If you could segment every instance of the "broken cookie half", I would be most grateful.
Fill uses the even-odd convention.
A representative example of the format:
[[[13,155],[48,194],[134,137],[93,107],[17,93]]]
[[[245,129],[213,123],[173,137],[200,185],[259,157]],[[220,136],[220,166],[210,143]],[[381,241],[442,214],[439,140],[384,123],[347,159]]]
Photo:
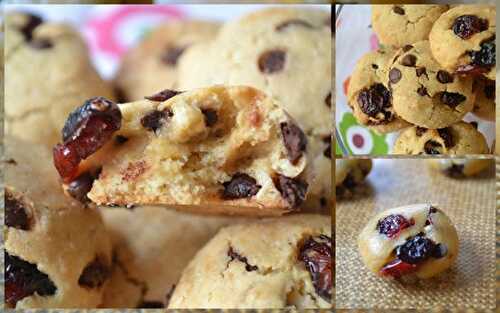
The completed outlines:
[[[63,143],[54,147],[54,162],[64,182],[68,193],[82,200],[88,199],[100,205],[128,205],[139,204],[175,206],[179,209],[207,213],[221,213],[255,215],[279,215],[299,207],[306,198],[308,184],[303,173],[307,163],[306,157],[307,141],[303,132],[276,101],[254,88],[239,86],[235,87],[215,86],[186,92],[165,90],[143,100],[131,103],[117,104],[103,98],[90,99],[70,115],[63,130]]]

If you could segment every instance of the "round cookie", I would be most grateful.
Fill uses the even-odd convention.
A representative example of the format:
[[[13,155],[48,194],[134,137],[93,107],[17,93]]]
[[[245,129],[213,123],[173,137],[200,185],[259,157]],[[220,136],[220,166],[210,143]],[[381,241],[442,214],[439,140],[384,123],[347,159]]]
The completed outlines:
[[[160,26],[147,35],[144,40],[127,52],[123,59],[115,79],[115,85],[117,89],[123,97],[122,101],[126,102],[138,100],[165,89],[176,89],[178,61],[180,57],[187,48],[196,43],[204,42],[212,39],[216,34],[220,25],[214,22],[196,21],[190,21],[174,21]]]
[[[332,37],[330,12],[324,10],[281,8],[271,8],[254,12],[224,25],[213,42],[195,48],[195,53],[186,52],[179,61],[179,90],[185,90],[218,84],[239,85],[248,85],[261,90],[279,100],[302,127],[307,134],[327,135],[332,133],[331,112],[331,84],[332,70],[331,47]]]
[[[218,229],[229,224],[245,221],[241,219],[226,217],[216,217],[193,215],[159,207],[137,207],[132,209],[120,208],[102,208],[101,210],[106,228],[111,237],[114,251],[114,261],[115,267],[109,283],[104,292],[103,308],[130,308],[150,306],[154,303],[163,304],[167,291],[175,285],[181,276],[182,271],[200,249],[214,236]]]
[[[433,129],[446,127],[461,120],[467,112],[472,111],[475,96],[472,90],[473,78],[454,75],[444,70],[432,57],[428,41],[422,41],[406,46],[398,51],[395,58],[390,64],[389,73],[386,79],[390,90],[392,90],[393,104],[396,113],[406,121],[419,126]]]
[[[428,161],[430,166],[440,171],[446,175],[451,177],[458,178],[473,176],[478,174],[482,172],[486,169],[491,167],[494,161],[490,159],[432,159]]]
[[[358,237],[358,247],[363,262],[369,270],[380,276],[399,278],[405,276],[415,276],[419,278],[430,278],[442,272],[451,267],[458,255],[459,242],[456,230],[450,219],[445,215],[443,211],[429,204],[414,204],[390,209],[383,211],[371,218]]]
[[[448,71],[463,74],[478,74],[480,73],[489,79],[494,80],[496,71],[495,48],[496,18],[495,7],[491,5],[462,5],[453,8],[441,15],[433,26],[429,35],[429,39],[432,53],[436,60]]]
[[[372,5],[372,26],[381,44],[396,47],[402,47],[409,44],[423,40],[427,40],[433,24],[439,17],[444,12],[449,9],[447,5],[395,5]]]
[[[349,81],[348,95],[348,102],[353,111],[354,116],[360,124],[368,126],[379,133],[386,133],[395,131],[410,125],[397,116],[392,105],[392,95],[386,84],[386,78],[388,75],[388,64],[396,51],[390,49],[388,50],[380,50],[367,53],[358,61]]]
[[[5,109],[6,133],[31,142],[41,143],[52,146],[60,140],[62,127],[68,114],[84,100],[96,96],[104,96],[112,99],[113,95],[108,85],[102,80],[94,69],[87,53],[87,48],[79,33],[66,24],[44,23],[40,18],[20,13],[9,13],[5,19],[5,40],[6,44],[5,67]]]
[[[57,175],[52,163],[50,150],[43,146],[6,137],[5,174],[5,302],[8,308],[95,308],[101,303],[103,290],[111,270],[111,243],[104,228],[100,214],[95,210],[83,206],[78,202],[66,197],[60,188]]]
[[[361,184],[372,169],[372,159],[335,159],[335,173],[336,195],[339,197],[345,197],[350,196],[353,191],[355,187]]]
[[[490,80],[482,78],[476,78],[474,88],[476,95],[473,112],[476,116],[489,121],[495,121],[496,98],[495,91],[495,81]]]
[[[448,127],[440,129],[427,129],[419,127],[415,127],[409,128],[403,131],[396,140],[393,150],[393,154],[456,154],[460,155],[471,154],[489,154],[489,149],[484,135],[477,130],[474,125],[464,122],[459,122]]]
[[[182,276],[173,293],[168,306],[169,309],[192,308],[229,308],[233,309],[240,308],[328,308],[332,308],[332,255],[331,222],[330,217],[318,215],[295,215],[276,219],[269,219],[226,227],[220,230],[197,254],[183,272]]]

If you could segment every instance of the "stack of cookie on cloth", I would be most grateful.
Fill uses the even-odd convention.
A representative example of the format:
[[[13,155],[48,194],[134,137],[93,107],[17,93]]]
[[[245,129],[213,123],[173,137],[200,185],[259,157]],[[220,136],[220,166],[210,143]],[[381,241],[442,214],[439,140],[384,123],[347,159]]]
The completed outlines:
[[[331,14],[329,10],[298,8],[272,8],[254,12],[223,25],[201,21],[171,21],[155,30],[127,54],[112,85],[102,80],[93,67],[83,41],[78,32],[68,25],[52,23],[26,13],[9,13],[5,20],[6,119],[5,192],[5,306],[11,308],[167,307],[172,308],[330,308],[332,303],[331,166]]]
[[[358,62],[352,75],[348,89],[348,101],[358,122],[380,133],[401,131],[393,147],[394,154],[487,154],[490,150],[483,134],[477,130],[477,124],[463,121],[464,116],[471,112],[481,119],[495,121],[495,52],[496,18],[495,7],[490,5],[377,5],[372,7],[372,26],[380,42],[380,48],[363,56]]]

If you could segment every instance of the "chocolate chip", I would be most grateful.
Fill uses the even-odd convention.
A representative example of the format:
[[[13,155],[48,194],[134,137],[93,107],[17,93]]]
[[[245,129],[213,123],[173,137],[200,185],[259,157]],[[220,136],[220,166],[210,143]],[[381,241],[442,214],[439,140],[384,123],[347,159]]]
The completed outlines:
[[[162,102],[167,100],[183,92],[181,91],[177,91],[173,90],[165,89],[151,96],[148,96],[144,98],[151,101],[160,102]]]
[[[392,84],[395,84],[401,80],[402,75],[400,70],[396,68],[392,68],[389,73],[389,79]]]
[[[419,67],[417,68],[416,69],[416,73],[417,77],[419,77],[423,75],[425,75],[427,78],[428,80],[428,74],[427,76],[426,68],[424,67]]]
[[[408,54],[404,56],[401,61],[401,65],[409,67],[411,67],[415,66],[417,59],[416,55]]]
[[[115,141],[117,145],[122,145],[128,141],[129,139],[126,137],[121,135],[117,135],[116,137],[115,135]]]
[[[173,114],[170,110],[166,110],[160,111],[156,110],[150,112],[143,117],[141,119],[141,125],[148,130],[152,131],[156,133],[164,124],[167,120],[173,116]]]
[[[232,176],[230,181],[223,183],[224,188],[222,198],[227,200],[234,199],[246,198],[251,197],[257,194],[261,187],[254,178],[244,173],[237,173]]]
[[[421,86],[417,89],[417,93],[421,96],[429,96],[429,95],[426,88],[424,86],[420,85]]]
[[[279,49],[269,50],[261,54],[258,60],[258,66],[261,72],[265,74],[271,74],[282,71],[285,65],[286,59],[286,51]]]
[[[276,31],[280,32],[286,29],[291,26],[298,26],[310,29],[315,28],[309,22],[299,19],[293,19],[283,22],[276,26]]]
[[[419,138],[420,137],[428,130],[425,128],[417,126],[416,129],[416,134]]]
[[[377,64],[371,64],[371,67],[374,69],[378,69],[379,68]]]
[[[92,288],[96,288],[101,287],[104,283],[110,276],[110,268],[102,261],[100,257],[96,257],[93,261],[86,266],[79,277],[78,284],[83,287]]]
[[[466,100],[465,96],[459,93],[451,92],[442,92],[440,95],[440,99],[442,103],[451,107],[452,108],[454,108],[462,102]]]
[[[12,158],[8,159],[5,161],[7,164],[13,165],[17,165],[17,162]]]
[[[448,252],[447,247],[445,244],[439,243],[434,248],[432,255],[435,258],[441,258],[445,256],[446,256],[447,252]]]
[[[411,45],[406,45],[402,48],[403,52],[407,52],[412,49],[413,49],[413,46]]]
[[[241,262],[245,264],[245,268],[247,272],[256,271],[258,270],[258,266],[254,265],[252,265],[248,262],[247,258],[241,255],[238,252],[237,253],[231,245],[228,250],[227,254],[230,258],[230,260],[228,263],[228,264],[233,261],[236,260]]]
[[[324,149],[323,154],[326,158],[331,159],[331,155],[332,153],[331,148],[332,150],[331,144],[330,137],[329,140],[327,144],[327,147]]]
[[[8,227],[24,230],[29,230],[31,225],[29,217],[24,204],[21,200],[16,198],[9,190],[5,190],[5,225]]]
[[[437,154],[441,154],[440,148],[441,149],[444,147],[439,143],[437,142],[432,140],[428,140],[424,145],[424,150],[426,154],[436,155]]]
[[[437,80],[441,83],[443,84],[452,83],[454,79],[453,80],[453,76],[449,73],[443,70],[439,70],[436,76]]]
[[[273,180],[276,187],[281,194],[283,198],[287,201],[292,208],[295,208],[301,205],[305,199],[307,191],[308,185],[306,182],[304,182],[297,178],[291,178],[278,174]]]
[[[53,44],[51,40],[50,39],[46,39],[40,38],[41,39],[36,39],[31,41],[29,44],[32,48],[39,50],[48,49],[53,47]]]
[[[464,167],[464,165],[462,164],[452,164],[452,166],[447,168],[446,167],[445,174],[451,177],[458,178],[463,178],[464,176],[464,171],[463,173]]]
[[[450,129],[446,128],[442,128],[437,130],[440,136],[443,140],[445,144],[445,147],[450,148],[454,146],[454,142],[453,137],[451,133]]]
[[[326,96],[325,101],[325,103],[330,109],[331,105],[331,99],[332,95],[331,92]]]
[[[183,46],[179,47],[175,46],[171,46],[173,47],[168,47],[161,56],[160,59],[161,57],[162,62],[170,66],[174,66],[176,65],[179,58],[183,53],[186,50],[187,46]]]
[[[205,123],[207,127],[211,127],[217,123],[218,119],[217,111],[213,109],[203,109],[201,110],[204,115]]]
[[[43,23],[43,20],[38,16],[31,14],[27,13],[23,13],[28,17],[28,21],[24,26],[19,29],[19,31],[23,34],[25,41],[31,41],[33,36],[33,33],[34,29]]]
[[[399,15],[403,15],[405,14],[405,10],[402,7],[398,6],[394,6],[393,8],[393,12]]]
[[[307,143],[307,139],[301,128],[294,124],[290,122],[281,122],[280,126],[284,144],[287,151],[287,156],[292,164],[296,165],[302,156],[304,151],[306,151]]]
[[[79,176],[69,184],[66,191],[72,197],[82,203],[86,203],[90,201],[87,196],[91,189],[94,181],[98,175],[93,175],[89,172],[85,172]]]

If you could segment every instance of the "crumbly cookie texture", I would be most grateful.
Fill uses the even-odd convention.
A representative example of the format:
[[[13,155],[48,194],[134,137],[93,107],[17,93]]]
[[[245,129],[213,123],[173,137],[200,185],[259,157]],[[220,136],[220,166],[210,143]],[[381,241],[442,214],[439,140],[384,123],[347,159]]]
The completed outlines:
[[[332,29],[332,20],[329,12],[320,10],[283,8],[272,8],[257,11],[225,24],[212,42],[193,45],[179,58],[179,90],[186,90],[219,84],[252,86],[275,98],[282,103],[285,109],[297,122],[308,136],[310,142],[332,135]],[[313,199],[327,198],[329,194],[321,192],[331,189],[331,180],[323,177],[310,181],[311,193],[319,190],[320,194],[312,194],[311,200],[306,200],[306,205],[311,207],[318,204]],[[309,158],[318,160],[317,168],[313,162],[307,170],[312,175],[319,173],[325,161],[319,156]]]
[[[474,87],[474,91],[476,95],[473,112],[476,116],[489,121],[495,121],[496,98],[495,87],[495,81],[487,79],[481,78],[476,78]]]
[[[177,283],[180,278],[182,271],[195,255],[215,234],[219,228],[230,224],[239,223],[246,220],[232,217],[221,217],[199,216],[158,207],[137,207],[132,209],[120,208],[105,208],[101,210],[106,228],[112,238],[115,260],[115,269],[108,285],[105,290],[102,308],[143,307],[152,303],[164,303],[167,292]]]
[[[179,58],[186,50],[189,47],[196,43],[200,43],[208,41],[215,37],[219,28],[219,24],[210,22],[200,21],[174,21],[160,26],[147,35],[144,40],[127,52],[123,59],[115,80],[115,85],[123,97],[122,101],[133,101],[140,100],[147,96],[165,89],[176,89],[178,65]]]
[[[7,136],[6,140],[6,155],[4,160],[5,176],[5,300],[7,307],[24,308],[94,308],[101,303],[103,289],[108,279],[111,268],[111,243],[104,228],[100,214],[95,210],[83,206],[78,202],[64,195],[59,184],[57,174],[51,163],[50,150],[43,146],[25,142]]]
[[[494,80],[496,71],[495,48],[496,18],[495,6],[491,5],[460,5],[449,10],[439,17],[433,26],[429,35],[429,39],[432,51],[435,58],[446,70],[463,74],[471,73],[476,74],[481,73],[489,79]]]
[[[282,308],[288,307],[303,308],[332,308],[332,259],[331,222],[329,217],[317,215],[295,215],[277,219],[268,219],[253,223],[231,226],[221,229],[215,237],[200,250],[184,271],[169,302],[169,308]]]
[[[370,172],[372,168],[372,159],[335,159],[335,175],[336,197],[347,197],[351,196],[355,188],[363,182],[365,178]]]
[[[60,139],[60,133],[67,115],[84,100],[96,96],[102,96],[112,99],[113,95],[110,86],[101,79],[93,67],[87,53],[87,48],[83,40],[76,30],[67,25],[43,22],[40,18],[22,13],[8,13],[5,19],[5,72],[6,76],[5,85],[5,109],[6,133],[20,138],[24,140],[52,146]]]
[[[103,99],[91,99],[69,117],[65,129],[69,133],[65,142],[55,148],[56,165],[62,174],[65,170],[65,149],[73,149],[81,141],[88,144],[80,135],[92,131],[92,117],[88,121],[87,128],[83,131],[78,118],[84,118],[91,108],[115,107],[113,117],[121,120],[121,126],[98,152],[80,164],[80,172],[89,162],[102,168],[87,197],[99,205],[115,204],[124,206],[134,204],[155,205],[178,205],[182,209],[205,213],[222,213],[260,215],[279,215],[298,208],[306,197],[308,185],[304,170],[307,164],[307,140],[303,132],[274,99],[251,87],[238,87],[216,86],[182,93],[167,91],[152,96],[142,101],[116,105]],[[101,119],[96,112],[95,120]],[[94,133],[96,139],[101,133]],[[56,162],[62,156],[64,161]]]
[[[438,19],[440,15],[448,9],[448,5],[400,5],[395,4],[391,5],[372,5],[372,26],[380,42],[384,45],[399,47],[416,42],[427,39],[434,22]]]
[[[459,122],[448,127],[440,129],[427,129],[419,127],[415,127],[409,128],[403,131],[396,140],[393,150],[393,154],[456,154],[460,155],[471,154],[489,154],[489,149],[486,140],[483,134],[476,129],[475,125],[464,122]]]
[[[372,129],[380,133],[386,133],[398,130],[409,126],[410,124],[398,117],[392,105],[392,96],[391,92],[387,87],[388,67],[396,50],[388,49],[370,52],[366,54],[358,61],[349,81],[348,95],[348,104],[352,109],[354,115],[360,124],[368,126]]]
[[[481,173],[487,169],[492,167],[494,163],[492,159],[428,159],[430,166],[440,171],[446,175],[455,178],[460,178],[473,176]]]
[[[448,72],[439,65],[432,57],[428,41],[422,41],[405,47],[399,50],[390,66],[386,80],[390,90],[392,90],[393,104],[396,113],[405,120],[419,126],[433,129],[446,127],[461,120],[465,114],[472,110],[475,96],[472,90],[473,79],[469,77],[458,76]]]
[[[451,267],[458,255],[459,244],[456,230],[451,221],[440,208],[427,204],[414,204],[386,210],[371,218],[358,237],[358,246],[362,260],[368,269],[379,276],[397,278],[410,275],[420,278],[430,278],[442,272]]]

